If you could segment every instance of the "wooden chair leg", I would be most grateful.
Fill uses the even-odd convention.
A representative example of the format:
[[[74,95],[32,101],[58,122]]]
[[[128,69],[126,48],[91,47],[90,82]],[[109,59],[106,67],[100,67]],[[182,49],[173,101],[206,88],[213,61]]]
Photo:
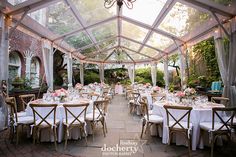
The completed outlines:
[[[12,126],[10,126],[10,130],[9,139],[11,142],[12,143],[13,143],[14,135],[14,127]]]
[[[40,141],[40,128],[37,128],[37,131],[36,138],[37,136],[36,140],[37,138],[37,143],[41,142]]]
[[[54,141],[55,149],[57,152],[57,133],[55,125],[53,128],[54,134]]]
[[[35,144],[35,139],[36,141],[35,137],[36,139],[35,135],[36,137],[36,127],[33,126],[32,130],[33,128],[32,132],[33,136],[33,144]]]
[[[108,132],[106,121],[104,122],[105,126],[106,132],[107,134]]]
[[[142,127],[141,136],[140,137],[142,138],[144,130],[146,124],[145,120],[143,120]]]
[[[82,128],[81,128],[85,138],[86,146],[88,145],[87,140],[87,135],[84,127],[85,127],[84,123],[82,126]]]
[[[130,104],[130,115],[133,111],[133,104]]]
[[[65,139],[65,143],[64,148],[66,151],[67,146],[68,134],[68,128],[69,127],[65,126],[65,134],[64,132]]]
[[[188,139],[188,151],[189,151],[189,157],[191,157],[191,138]],[[187,135],[188,136],[188,135]],[[188,138],[188,137],[187,137]]]
[[[16,145],[18,145],[19,139],[19,126],[16,126]]]
[[[105,128],[104,120],[105,119],[101,120],[101,123],[103,127],[103,131],[104,137],[106,137]]]
[[[213,157],[214,145],[213,140],[211,143],[211,157]]]
[[[94,142],[94,122],[90,122],[91,124],[91,128],[93,139]]]
[[[147,130],[149,130],[149,123],[147,121],[145,132],[145,134],[147,134]]]

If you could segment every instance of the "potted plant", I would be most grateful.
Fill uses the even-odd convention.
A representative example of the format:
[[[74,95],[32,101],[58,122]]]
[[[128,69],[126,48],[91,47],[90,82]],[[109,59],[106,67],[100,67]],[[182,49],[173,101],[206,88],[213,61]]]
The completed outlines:
[[[24,80],[22,78],[18,77],[17,77],[13,80],[12,85],[15,89],[19,89],[23,88],[24,84]]]

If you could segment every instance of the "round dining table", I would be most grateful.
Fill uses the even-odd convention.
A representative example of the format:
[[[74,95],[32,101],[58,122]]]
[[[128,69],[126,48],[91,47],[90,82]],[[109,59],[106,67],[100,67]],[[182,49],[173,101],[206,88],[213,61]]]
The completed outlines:
[[[224,107],[224,105],[220,104],[213,103],[211,102],[200,103],[196,103],[192,105],[188,105],[188,106],[192,106],[193,108],[190,115],[190,123],[191,121],[193,127],[192,128],[191,132],[192,138],[192,150],[196,150],[197,146],[202,149],[204,148],[203,142],[199,140],[200,136],[200,123],[203,122],[212,122],[212,108],[215,107]],[[161,132],[162,138],[162,142],[167,145],[169,137],[167,123],[167,117],[165,108],[162,106],[167,105],[183,105],[183,104],[171,102],[169,101],[158,101],[153,103],[153,107],[152,114],[158,115],[164,118],[162,132],[159,131],[159,136]],[[185,138],[183,138],[182,134],[176,134],[175,138],[172,140],[175,140],[176,145],[187,145],[187,141],[185,141]],[[187,111],[176,111],[176,110],[172,113],[174,117],[180,118]],[[183,121],[187,121],[187,117],[186,116],[183,120]],[[215,118],[215,121],[220,121],[219,119]],[[224,113],[219,113],[222,114]]]
[[[87,109],[87,113],[91,113],[93,108],[93,100],[88,99],[84,98],[82,98],[75,100],[67,101],[63,103],[56,101],[51,101],[40,99],[36,100],[30,103],[43,104],[57,104],[56,113],[56,120],[57,118],[59,120],[59,124],[57,130],[58,134],[57,141],[60,142],[63,140],[64,132],[63,123],[63,119],[65,119],[65,110],[63,106],[63,104],[72,104],[89,103],[89,105]],[[50,131],[46,129],[43,129],[41,133],[40,140],[42,142],[53,142],[54,140],[54,138],[52,134],[50,134]],[[81,137],[79,128],[73,128],[71,131],[69,138],[70,139],[77,139]],[[37,107],[37,112],[43,116],[46,116],[48,113],[52,108]],[[27,115],[33,116],[33,112],[31,108],[28,103],[26,110]],[[86,127],[87,134],[91,134],[91,130],[90,125],[87,124]],[[73,110],[73,113],[78,114],[81,112],[81,109],[79,108]],[[51,113],[48,118],[53,118],[53,114]]]

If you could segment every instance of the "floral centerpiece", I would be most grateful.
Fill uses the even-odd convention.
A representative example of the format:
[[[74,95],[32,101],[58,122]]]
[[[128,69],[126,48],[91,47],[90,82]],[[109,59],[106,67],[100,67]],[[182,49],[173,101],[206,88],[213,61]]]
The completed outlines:
[[[179,97],[181,103],[183,101],[181,100],[185,97],[185,93],[181,91],[179,91],[174,95],[177,97]]]
[[[79,83],[78,82],[75,86],[75,89],[80,90],[83,88],[83,85]]]
[[[160,87],[156,86],[154,87],[153,88],[153,92],[157,92],[160,91]]]
[[[190,97],[195,95],[196,94],[196,90],[193,88],[186,88],[184,91],[185,96]]]
[[[148,88],[152,85],[150,83],[146,83],[145,86],[147,88]]]
[[[194,99],[194,95],[196,94],[196,90],[193,88],[187,88],[183,91],[185,92],[180,91],[175,94],[175,96],[179,97],[180,101],[181,103],[182,101],[183,100],[181,99],[186,98],[187,100]]]
[[[67,90],[66,90],[62,88],[58,90],[55,90],[54,94],[53,92],[53,96],[59,98],[60,102],[64,102],[66,97],[67,97],[68,93]]]

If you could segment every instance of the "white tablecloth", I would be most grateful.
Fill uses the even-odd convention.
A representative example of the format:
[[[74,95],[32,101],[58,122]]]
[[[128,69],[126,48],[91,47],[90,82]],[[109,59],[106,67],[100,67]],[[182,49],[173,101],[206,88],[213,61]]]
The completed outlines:
[[[56,118],[60,120],[60,121],[59,125],[57,129],[58,133],[58,142],[61,142],[64,136],[63,119],[65,119],[65,111],[63,106],[62,103],[57,103],[58,105],[56,111]],[[49,141],[53,142],[54,141],[53,134],[50,135],[50,134],[49,130],[45,129],[41,131],[41,137],[40,141]],[[78,101],[66,102],[69,104],[73,104],[84,103],[89,102],[89,105],[87,109],[87,113],[93,112],[92,111],[93,105],[93,101],[91,100],[81,100],[83,101]],[[70,133],[70,135],[69,139],[77,139],[81,137],[80,134],[80,130],[77,128],[73,128]],[[51,109],[49,108],[45,110],[45,108],[39,107],[37,108],[37,112],[38,112],[44,116],[48,115],[47,114]],[[27,115],[33,115],[33,112],[30,106],[28,105],[26,109]],[[87,125],[87,133],[90,134],[91,132],[91,130],[90,125]],[[74,114],[82,112],[81,111],[81,110],[77,108],[78,109],[74,110],[73,111]],[[49,118],[53,118],[53,114],[50,114]],[[48,103],[50,102],[40,102],[43,103]],[[51,104],[54,102],[49,103]]]
[[[212,106],[207,107],[202,108],[204,107],[193,107],[193,110],[191,111],[190,120],[193,126],[192,131],[192,150],[196,150],[196,149],[198,145],[200,134],[200,125],[199,127],[200,122],[212,122]],[[153,110],[152,114],[155,114],[160,116],[164,119],[163,123],[162,142],[165,144],[167,144],[169,139],[168,134],[167,120],[166,115],[166,111],[163,106],[163,105],[167,103],[163,101],[164,102],[155,102],[153,105]],[[175,138],[176,145],[187,145],[187,144],[184,137],[183,139],[183,135],[179,134],[177,134]],[[186,111],[180,111],[176,112],[176,111],[171,114],[176,117],[184,115],[179,112],[186,113]],[[201,142],[199,146],[199,148],[203,149],[203,142]],[[185,121],[187,121],[186,116],[184,120]],[[218,121],[220,120],[216,118],[215,120]]]

